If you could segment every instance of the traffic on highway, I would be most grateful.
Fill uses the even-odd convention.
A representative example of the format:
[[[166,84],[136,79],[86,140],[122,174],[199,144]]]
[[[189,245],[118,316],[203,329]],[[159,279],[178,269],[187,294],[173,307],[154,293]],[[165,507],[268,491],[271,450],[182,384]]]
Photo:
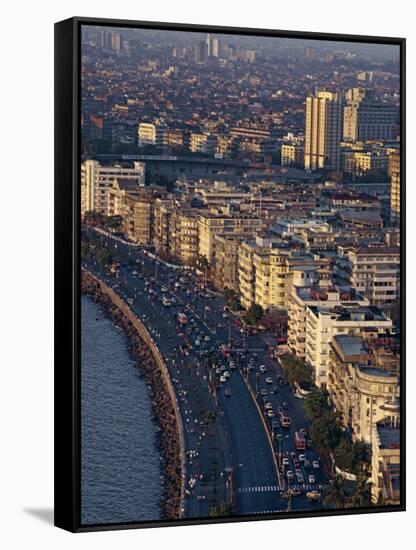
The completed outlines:
[[[117,260],[117,267],[110,270],[92,258],[83,260],[83,267],[101,279],[123,299],[148,331],[163,357],[174,389],[184,429],[185,456],[183,517],[196,518],[209,516],[213,508],[221,508],[234,515],[261,514],[323,508],[321,494],[328,483],[328,474],[310,438],[301,399],[295,396],[284,377],[282,368],[269,346],[270,334],[252,332],[227,308],[222,295],[214,291],[194,270],[168,264],[147,251],[113,236],[88,230]]]

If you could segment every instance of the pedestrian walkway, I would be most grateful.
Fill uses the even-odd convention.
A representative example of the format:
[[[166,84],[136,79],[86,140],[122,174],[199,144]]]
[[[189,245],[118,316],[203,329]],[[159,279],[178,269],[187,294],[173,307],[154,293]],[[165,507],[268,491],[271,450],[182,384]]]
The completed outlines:
[[[258,492],[259,493],[280,491],[280,489],[278,485],[265,485],[263,486],[259,486],[243,487],[238,489],[236,493],[254,493]]]
[[[326,485],[320,484],[314,483],[316,484],[303,483],[305,484],[290,484],[289,488],[304,491],[310,491],[314,490],[321,491],[325,489]]]

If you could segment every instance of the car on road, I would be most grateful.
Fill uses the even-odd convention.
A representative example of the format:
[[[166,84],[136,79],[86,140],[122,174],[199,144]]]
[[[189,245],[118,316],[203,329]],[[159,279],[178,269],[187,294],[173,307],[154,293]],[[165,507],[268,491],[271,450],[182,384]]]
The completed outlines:
[[[303,427],[298,430],[306,436],[307,432],[307,431],[304,427]]]
[[[321,493],[315,490],[311,491],[310,490],[307,494],[306,492],[306,496],[309,501],[319,501],[321,498]]]
[[[217,375],[221,375],[222,373],[222,372],[221,368],[217,368],[216,371],[215,371]]]
[[[273,379],[270,377],[266,377],[265,382],[268,384],[273,384]]]
[[[210,341],[210,336],[208,335],[207,334],[204,338],[205,341],[208,342]]]
[[[224,371],[223,376],[226,378],[230,378],[230,373],[228,371]]]
[[[261,395],[263,396],[267,396],[268,394],[267,390],[266,389],[262,389],[261,391]]]
[[[308,477],[308,481],[310,484],[314,484],[315,482],[315,476],[312,474],[311,473]]]
[[[229,368],[232,370],[234,370],[236,367],[234,362],[230,362],[229,364]]]
[[[284,466],[289,466],[290,462],[289,463],[289,458],[285,457],[282,460],[283,467]]]
[[[287,410],[288,408],[288,404],[287,402],[283,402],[282,406],[284,410]]]
[[[274,418],[275,415],[274,414],[273,410],[269,409],[267,413],[268,418]]]
[[[304,483],[304,479],[302,473],[298,472],[296,475],[297,481],[299,484],[303,484]]]
[[[274,386],[272,390],[273,395],[274,394],[277,394],[278,392],[279,391],[277,386]]]
[[[223,375],[221,375],[220,380],[221,383],[225,383],[227,380],[227,378]]]
[[[288,483],[292,483],[294,478],[293,473],[291,470],[288,470],[287,473],[287,479]]]
[[[195,346],[200,346],[200,341],[198,340],[195,341]]]
[[[227,388],[224,393],[225,393],[225,396],[230,397],[232,394],[231,390]]]
[[[299,461],[304,463],[306,459],[306,456],[304,454],[300,454],[299,457]]]
[[[319,461],[317,460],[313,460],[312,465],[313,469],[319,469],[320,467]]]
[[[260,365],[259,369],[261,373],[265,373],[267,370],[266,366],[264,365]]]
[[[310,462],[307,458],[304,463],[304,465],[305,469],[309,469],[310,467]]]
[[[264,406],[265,410],[272,410],[273,407],[271,403],[270,402],[266,402],[265,407]]]

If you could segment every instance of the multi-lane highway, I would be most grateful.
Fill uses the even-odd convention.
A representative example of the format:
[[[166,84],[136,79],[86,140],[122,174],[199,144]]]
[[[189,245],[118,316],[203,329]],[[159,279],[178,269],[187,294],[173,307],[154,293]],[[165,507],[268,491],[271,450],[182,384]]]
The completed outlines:
[[[259,335],[246,336],[230,313],[225,311],[223,297],[201,286],[192,271],[171,266],[156,259],[145,251],[115,238],[101,234],[95,236],[115,255],[120,257],[121,263],[119,271],[111,275],[91,259],[84,262],[85,267],[100,277],[126,301],[137,316],[144,322],[164,357],[173,382],[185,430],[186,478],[185,518],[209,516],[211,505],[232,504],[234,514],[260,514],[287,510],[287,469],[302,471],[305,484],[293,482],[290,486],[305,491],[309,488],[319,488],[326,480],[321,468],[313,470],[312,463],[319,458],[313,449],[305,450],[311,468],[305,468],[304,461],[299,467],[298,454],[294,454],[294,432],[301,427],[307,428],[301,402],[295,398],[288,387],[279,384],[277,377],[282,375],[279,365],[270,358],[264,339]],[[274,427],[264,410],[264,397],[276,411],[285,404],[292,419],[292,428],[285,430]],[[318,502],[310,503],[303,494],[292,498],[291,509],[302,509],[323,506]],[[233,350],[231,358],[222,357],[221,346],[229,344]],[[208,352],[215,352],[215,366],[208,366],[204,358]],[[189,322],[182,324],[178,322],[178,312],[186,313]],[[266,376],[273,376],[273,385],[265,383]],[[260,374],[260,365],[265,365],[268,374]],[[289,468],[281,465],[284,458],[289,460]],[[170,303],[167,307],[162,301],[164,294]],[[309,475],[315,475],[314,483],[309,483]],[[270,392],[276,386],[277,393]]]

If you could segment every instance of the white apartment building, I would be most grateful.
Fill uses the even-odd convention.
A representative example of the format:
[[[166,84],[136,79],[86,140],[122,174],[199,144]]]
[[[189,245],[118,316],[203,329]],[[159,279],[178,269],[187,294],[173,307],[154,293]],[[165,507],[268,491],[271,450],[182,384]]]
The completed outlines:
[[[392,403],[396,402],[396,408],[399,412],[399,376],[397,372],[390,372],[377,367],[374,363],[373,357],[364,340],[359,336],[337,335],[332,341],[330,354],[331,358],[330,368],[328,376],[328,389],[331,401],[339,414],[342,423],[350,432],[353,440],[363,440],[370,445],[374,425],[392,415]]]
[[[247,215],[238,214],[234,215],[205,213],[200,216],[199,221],[199,254],[207,259],[211,265],[214,257],[214,248],[215,244],[214,239],[215,235],[222,234],[225,236],[239,235],[243,235],[248,237],[253,236],[258,232],[262,231],[264,227],[264,222],[260,217]]]
[[[301,287],[297,282],[293,284],[288,303],[288,345],[291,351],[301,360],[305,360],[306,356],[306,322],[307,308],[314,306],[332,308],[346,306],[365,306],[369,305],[369,301],[360,295],[353,289],[346,289],[342,290],[337,287],[314,286],[303,284]]]
[[[155,123],[140,123],[138,127],[138,145],[141,146],[152,145],[159,146],[163,146],[167,140],[167,135],[165,138],[165,134],[167,133],[167,125],[161,122],[157,122]]]
[[[312,229],[330,232],[331,227],[328,223],[317,220],[311,219],[292,219],[288,220],[284,219],[278,219],[273,229],[273,230],[283,238],[292,236],[301,232],[306,229]]]
[[[336,277],[342,282],[347,282],[359,292],[369,299],[372,304],[377,306],[382,309],[389,309],[400,296],[400,247],[378,246],[373,247],[359,248],[347,248],[339,247],[339,258],[336,265],[335,272]]]
[[[81,165],[81,216],[90,210],[103,215],[108,215],[108,205],[109,193],[113,186],[114,181],[118,179],[130,179],[136,181],[138,186],[145,184],[145,163],[141,162],[134,162],[133,168],[122,167],[117,165],[113,166],[101,166],[97,160],[86,160]]]
[[[330,362],[330,346],[334,337],[339,334],[359,335],[364,333],[368,335],[389,332],[392,328],[392,321],[376,307],[366,306],[358,306],[354,304],[348,306],[344,304],[343,306],[333,307],[311,305],[306,308],[306,327],[305,358],[307,363],[312,367],[315,377],[315,383],[318,387],[326,388],[328,383],[328,374]]]

